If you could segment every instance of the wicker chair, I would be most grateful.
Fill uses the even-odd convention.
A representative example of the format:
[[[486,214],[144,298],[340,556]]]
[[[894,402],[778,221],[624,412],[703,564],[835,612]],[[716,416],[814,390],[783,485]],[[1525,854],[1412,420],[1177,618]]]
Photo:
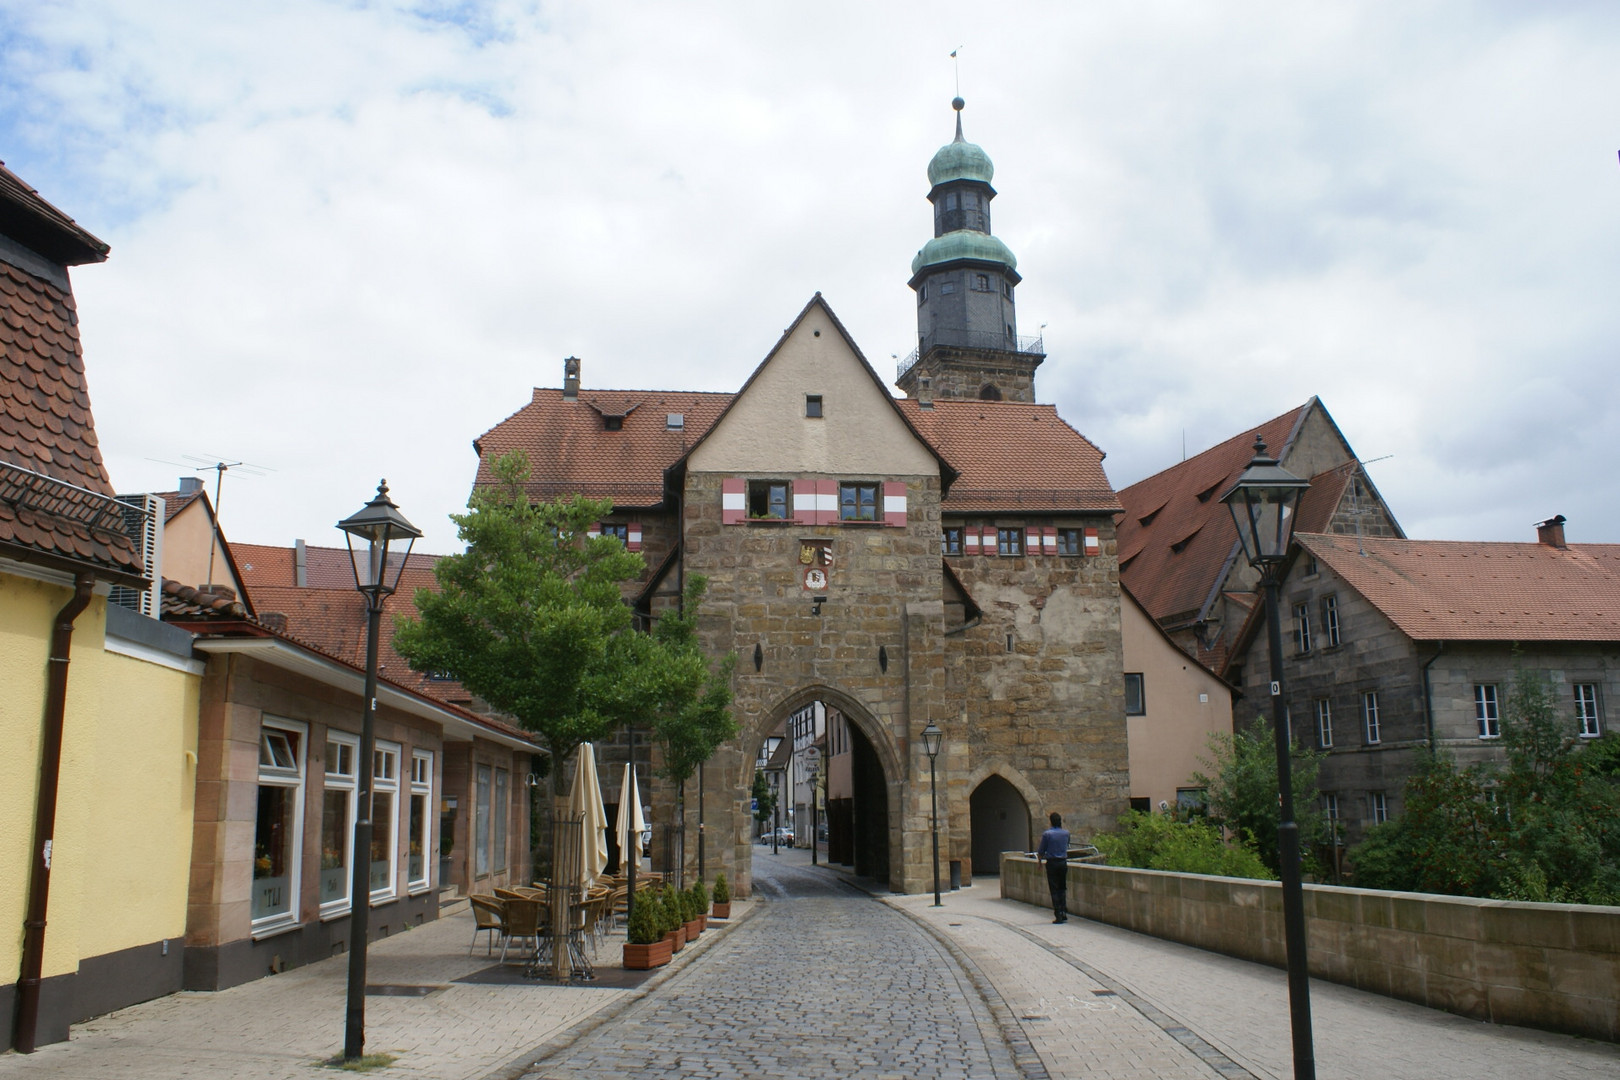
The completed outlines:
[[[526,960],[539,957],[542,937],[546,935],[546,909],[539,901],[523,898],[506,900],[501,963],[505,963],[507,950],[514,939],[520,942],[520,959]],[[523,944],[526,940],[532,945],[532,952],[525,957]]]
[[[504,937],[504,903],[498,897],[482,894],[474,894],[468,897],[475,920],[475,929],[472,941],[469,947],[469,956],[471,956],[480,933],[488,932],[490,936],[486,938],[486,955],[490,955],[496,937]]]

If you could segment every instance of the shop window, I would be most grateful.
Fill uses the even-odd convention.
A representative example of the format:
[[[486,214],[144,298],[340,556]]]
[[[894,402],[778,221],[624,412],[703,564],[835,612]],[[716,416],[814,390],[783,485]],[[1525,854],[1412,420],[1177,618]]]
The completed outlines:
[[[397,744],[379,743],[374,751],[374,764],[369,885],[372,903],[393,898],[396,892],[396,867],[400,748]]]
[[[418,750],[412,753],[408,821],[407,848],[407,886],[412,892],[427,889],[430,885],[431,852],[430,815],[433,769],[433,757],[431,752]]]
[[[509,771],[503,768],[496,768],[494,775],[494,803],[492,820],[493,848],[493,866],[496,873],[504,872],[508,868],[507,837],[507,829],[510,812],[508,793]]]
[[[490,838],[491,794],[493,783],[493,768],[488,765],[478,765],[476,769],[474,821],[474,876],[483,877],[490,873],[489,843]]]
[[[266,719],[261,730],[251,903],[252,931],[257,935],[297,924],[304,794],[304,751],[308,728],[295,722]]]
[[[352,854],[357,776],[358,741],[353,735],[330,733],[327,737],[321,831],[321,856],[318,898],[322,918],[349,910],[352,878]]]

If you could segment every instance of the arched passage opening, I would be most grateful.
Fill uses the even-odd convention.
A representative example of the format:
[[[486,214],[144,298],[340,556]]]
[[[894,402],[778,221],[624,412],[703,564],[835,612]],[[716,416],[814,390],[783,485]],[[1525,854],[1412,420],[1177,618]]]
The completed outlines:
[[[999,875],[1000,855],[1006,851],[1028,851],[1032,848],[1030,813],[1025,799],[1014,785],[1000,775],[992,774],[976,787],[970,798],[972,856],[973,874]]]
[[[858,875],[888,883],[891,869],[891,840],[897,827],[893,818],[899,807],[891,804],[890,783],[892,748],[878,745],[867,730],[878,731],[875,721],[858,701],[830,687],[808,687],[797,692],[771,710],[777,722],[761,735],[754,766],[765,773],[765,783],[778,794],[783,828],[791,833],[794,846],[806,847],[813,843],[828,863],[848,866]],[[754,823],[751,836],[766,835],[776,825],[775,814],[770,821]],[[753,844],[750,859],[761,849]]]

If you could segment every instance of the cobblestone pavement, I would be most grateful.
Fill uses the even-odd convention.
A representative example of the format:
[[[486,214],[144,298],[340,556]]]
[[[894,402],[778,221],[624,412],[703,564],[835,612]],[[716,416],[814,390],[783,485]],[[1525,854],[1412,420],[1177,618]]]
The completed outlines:
[[[537,1063],[525,1079],[675,1077],[912,1080],[1017,1080],[1022,1074],[989,1009],[942,944],[910,918],[807,866],[804,852],[755,856],[753,878],[758,909],[746,925],[734,929],[704,958],[573,1045]]]

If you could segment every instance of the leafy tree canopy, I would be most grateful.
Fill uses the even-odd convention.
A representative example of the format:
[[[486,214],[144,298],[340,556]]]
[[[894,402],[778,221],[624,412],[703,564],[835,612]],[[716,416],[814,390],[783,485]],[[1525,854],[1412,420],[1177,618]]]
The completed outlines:
[[[678,628],[652,635],[637,633],[620,585],[641,575],[644,561],[613,537],[588,537],[591,526],[610,512],[611,503],[576,497],[531,502],[524,488],[530,472],[527,456],[516,450],[493,464],[494,483],[474,491],[467,513],[452,516],[467,550],[439,560],[434,568],[440,591],[419,590],[415,598],[418,614],[396,619],[395,647],[416,670],[447,671],[473,693],[541,739],[558,762],[582,742],[601,740],[628,722],[648,722],[664,709],[703,714],[711,730],[720,727],[712,714],[720,706],[712,677],[692,638],[679,638]]]
[[[1274,737],[1267,723],[1258,719],[1254,725],[1230,735],[1215,735],[1210,741],[1211,758],[1201,760],[1214,774],[1194,773],[1193,782],[1205,789],[1210,821],[1231,831],[1255,851],[1273,876],[1279,872],[1278,829],[1280,821],[1278,775]],[[1314,850],[1326,831],[1318,806],[1317,778],[1321,754],[1294,744],[1291,748],[1292,786],[1303,868],[1307,873],[1315,871]]]
[[[692,574],[687,579],[682,609],[663,612],[650,635],[643,635],[637,645],[643,654],[636,669],[658,672],[661,686],[652,692],[658,698],[648,716],[652,731],[663,752],[664,775],[680,785],[723,744],[736,736],[739,729],[731,713],[731,675],[737,658],[730,653],[712,668],[701,649],[695,631],[696,617],[708,584],[702,575]]]

